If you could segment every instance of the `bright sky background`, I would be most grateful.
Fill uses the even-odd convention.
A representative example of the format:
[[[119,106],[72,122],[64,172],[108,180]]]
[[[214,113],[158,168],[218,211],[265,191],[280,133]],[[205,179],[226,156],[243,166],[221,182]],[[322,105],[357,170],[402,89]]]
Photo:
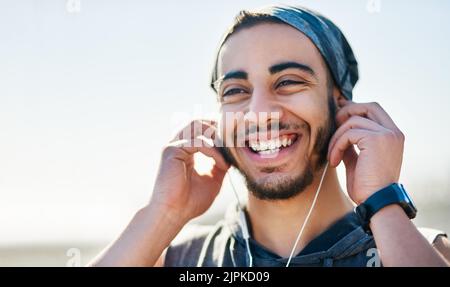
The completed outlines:
[[[219,39],[240,9],[257,7],[277,2],[265,1],[169,1],[117,1],[81,0],[81,9],[78,13],[67,10],[65,0],[31,1],[0,0],[0,244],[11,244],[45,242],[110,240],[120,232],[137,209],[146,203],[150,196],[162,145],[168,141],[177,128],[178,120],[213,114],[217,109],[214,96],[208,85],[211,66]],[[450,157],[448,125],[450,121],[450,32],[450,1],[374,1],[381,4],[378,12],[367,8],[368,0],[330,1],[283,1],[287,4],[300,4],[319,11],[333,20],[343,31],[353,48],[360,65],[360,81],[355,90],[355,101],[376,101],[382,104],[407,136],[401,181],[419,202],[435,201],[450,202]],[[214,207],[218,211],[234,199],[227,183]]]

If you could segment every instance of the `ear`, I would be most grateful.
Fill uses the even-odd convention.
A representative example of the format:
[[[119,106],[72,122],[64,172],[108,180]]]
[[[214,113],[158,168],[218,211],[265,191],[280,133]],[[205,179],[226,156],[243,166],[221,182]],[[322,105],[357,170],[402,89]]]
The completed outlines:
[[[339,109],[341,107],[340,103],[343,99],[345,101],[346,99],[341,92],[336,86],[333,86],[333,88],[332,95],[337,108]]]

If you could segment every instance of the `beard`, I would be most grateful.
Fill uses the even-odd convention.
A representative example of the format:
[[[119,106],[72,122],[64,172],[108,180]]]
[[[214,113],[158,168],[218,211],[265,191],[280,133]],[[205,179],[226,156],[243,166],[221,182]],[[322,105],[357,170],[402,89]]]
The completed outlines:
[[[222,154],[227,162],[238,169],[244,178],[248,189],[256,198],[264,200],[283,200],[292,198],[296,196],[306,189],[314,180],[314,173],[322,168],[326,164],[327,160],[328,144],[337,127],[335,119],[336,113],[336,105],[331,94],[328,97],[328,117],[323,126],[319,127],[313,150],[313,156],[317,155],[315,162],[312,162],[311,158],[305,158],[305,169],[299,174],[295,176],[279,178],[268,182],[258,182],[251,177],[244,169],[240,167],[231,152],[229,148],[225,146],[220,148]],[[277,170],[273,168],[265,170],[269,173]]]

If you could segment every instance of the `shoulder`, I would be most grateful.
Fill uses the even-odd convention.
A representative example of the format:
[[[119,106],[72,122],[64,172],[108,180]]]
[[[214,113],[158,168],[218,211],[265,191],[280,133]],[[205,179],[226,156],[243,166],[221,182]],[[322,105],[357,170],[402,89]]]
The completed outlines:
[[[220,222],[215,225],[191,225],[187,226],[180,232],[167,249],[164,260],[164,266],[175,266],[191,267],[197,266],[197,263],[205,246],[209,245],[209,242],[214,241],[216,236],[223,228],[222,222]]]
[[[431,228],[426,228],[420,227],[422,228],[418,228],[421,233],[434,248],[437,251],[449,262],[450,262],[450,241],[448,238],[446,233],[440,230],[435,229]]]
[[[432,245],[447,261],[450,265],[450,241],[446,236],[440,235],[435,240]]]

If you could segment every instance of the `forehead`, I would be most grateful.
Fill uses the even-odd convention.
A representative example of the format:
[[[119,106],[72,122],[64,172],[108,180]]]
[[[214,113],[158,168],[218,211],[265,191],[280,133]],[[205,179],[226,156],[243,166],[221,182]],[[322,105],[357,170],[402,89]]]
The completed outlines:
[[[263,70],[268,71],[267,68],[277,63],[289,61],[295,61],[310,66],[319,75],[325,73],[325,63],[320,53],[316,47],[308,37],[294,28],[286,24],[266,23],[262,23],[252,27],[243,29],[230,36],[221,48],[218,59],[218,73],[219,77],[228,72],[234,70],[243,70],[250,73]]]

